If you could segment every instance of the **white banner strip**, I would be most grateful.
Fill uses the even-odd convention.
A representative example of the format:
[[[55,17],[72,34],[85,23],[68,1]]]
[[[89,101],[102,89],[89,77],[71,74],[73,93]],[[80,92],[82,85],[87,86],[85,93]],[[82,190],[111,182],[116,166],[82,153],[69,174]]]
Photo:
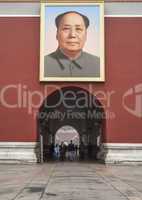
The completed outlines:
[[[40,15],[40,3],[0,3],[0,15],[1,17],[5,16],[12,17],[39,17]],[[131,3],[129,2],[121,3],[123,2],[117,3],[119,2],[115,3],[114,2],[112,3],[105,3],[105,17],[142,17],[142,2]]]

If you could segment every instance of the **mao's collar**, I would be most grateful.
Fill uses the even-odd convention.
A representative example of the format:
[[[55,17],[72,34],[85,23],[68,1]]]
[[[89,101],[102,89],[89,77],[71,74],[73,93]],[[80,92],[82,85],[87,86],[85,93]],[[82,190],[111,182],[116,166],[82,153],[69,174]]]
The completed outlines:
[[[63,50],[57,49],[56,52],[56,57],[59,63],[62,70],[63,70],[72,63],[78,68],[81,69],[84,67],[83,56],[83,52],[80,53],[79,57],[74,60],[70,60],[62,51]]]

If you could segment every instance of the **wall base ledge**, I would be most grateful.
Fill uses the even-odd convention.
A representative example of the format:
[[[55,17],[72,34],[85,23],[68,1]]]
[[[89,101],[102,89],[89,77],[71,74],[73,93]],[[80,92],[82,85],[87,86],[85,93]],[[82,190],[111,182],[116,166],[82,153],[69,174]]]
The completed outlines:
[[[98,153],[98,159],[102,160],[104,163],[117,164],[131,164],[142,165],[142,143],[137,144],[131,143],[103,143],[101,147],[99,152]]]
[[[7,164],[18,163],[16,164],[20,163],[24,164],[29,163],[37,163],[39,159],[39,150],[38,145],[40,145],[36,142],[0,142],[0,163],[9,163]]]

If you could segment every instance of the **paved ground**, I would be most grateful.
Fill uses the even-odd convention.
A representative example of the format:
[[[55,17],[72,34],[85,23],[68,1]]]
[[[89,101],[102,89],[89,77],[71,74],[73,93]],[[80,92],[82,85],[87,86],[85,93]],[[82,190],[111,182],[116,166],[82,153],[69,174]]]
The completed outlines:
[[[93,163],[87,163],[62,162],[58,163],[51,163],[40,165],[41,164],[29,165],[0,165],[0,200],[66,200],[142,200],[142,166],[127,166],[105,165]]]

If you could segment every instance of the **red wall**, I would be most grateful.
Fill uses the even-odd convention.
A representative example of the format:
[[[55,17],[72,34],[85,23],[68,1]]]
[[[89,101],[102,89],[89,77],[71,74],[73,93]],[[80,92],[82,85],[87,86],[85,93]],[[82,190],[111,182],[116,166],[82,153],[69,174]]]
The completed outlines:
[[[40,83],[38,78],[39,70],[39,66],[40,26],[38,17],[20,18],[0,18],[0,96],[0,141],[37,141],[37,133],[36,112],[43,99],[49,94],[57,88],[51,86],[54,84]],[[107,142],[142,143],[142,127],[141,118],[132,114],[126,110],[126,106],[134,110],[135,104],[135,94],[126,97],[125,102],[125,109],[122,103],[123,96],[128,89],[133,88],[142,81],[142,61],[141,57],[142,47],[142,18],[105,18],[105,57],[106,81],[102,83],[57,83],[58,87],[70,86],[79,86],[86,89],[93,88],[93,93],[98,91],[99,93],[103,91],[106,95],[112,93],[110,100],[108,99],[99,99],[105,107],[106,114],[109,115],[106,121],[106,127],[104,140]],[[32,98],[35,107],[31,110],[28,102]],[[6,103],[12,104],[13,108],[7,108]],[[19,103],[17,108],[16,104],[18,99]],[[24,95],[24,103],[21,96]],[[41,95],[41,98],[37,93],[38,91]],[[109,118],[111,113],[112,119]],[[11,88],[6,89],[7,86]]]

